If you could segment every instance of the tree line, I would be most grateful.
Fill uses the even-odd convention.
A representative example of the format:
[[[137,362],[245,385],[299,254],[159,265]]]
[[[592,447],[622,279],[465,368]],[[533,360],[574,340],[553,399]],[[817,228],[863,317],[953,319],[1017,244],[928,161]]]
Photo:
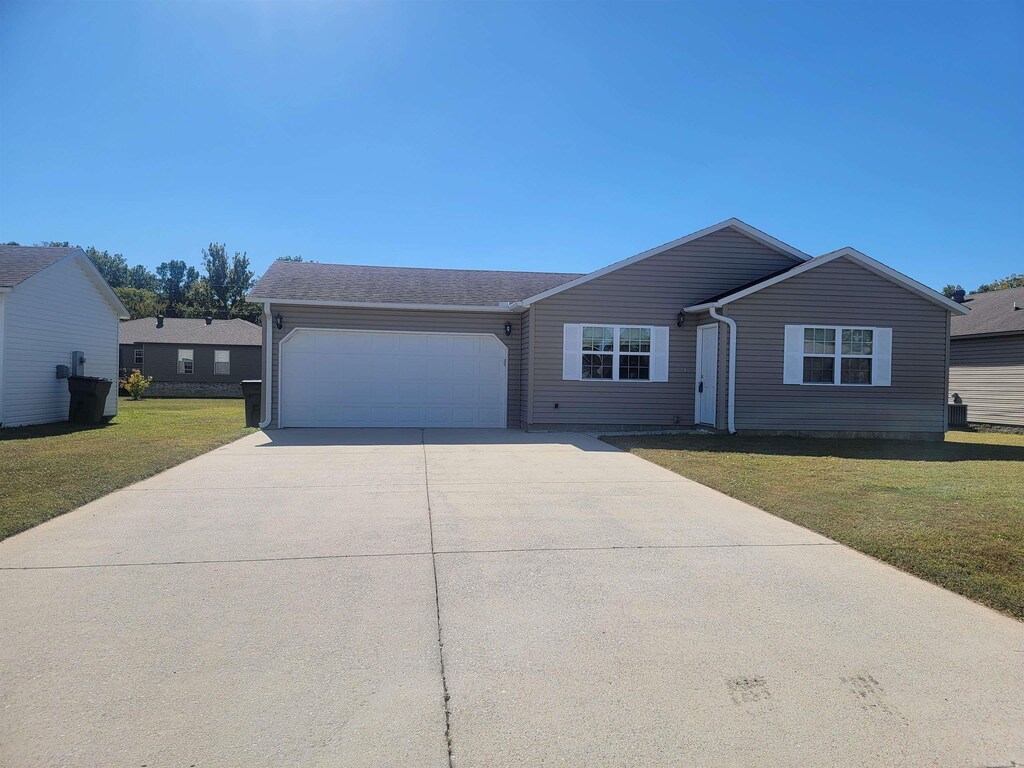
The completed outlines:
[[[1012,273],[1006,277],[995,280],[990,283],[983,283],[971,293],[983,293],[1011,288],[1015,288],[1024,287],[1024,274]],[[948,298],[952,298],[957,291],[964,290],[960,284],[948,284],[942,289],[942,293]]]
[[[182,260],[169,260],[158,265],[154,271],[142,264],[130,265],[124,255],[90,247],[82,249],[129,311],[132,318],[151,317],[160,314],[170,317],[200,318],[210,316],[220,319],[241,318],[257,324],[262,323],[262,305],[248,302],[244,298],[256,281],[246,252],[235,252],[229,258],[225,243],[212,242],[202,253],[202,271]],[[50,247],[72,247],[68,241],[44,241],[38,245]],[[279,260],[302,261],[302,256],[283,256]],[[12,241],[6,245],[19,245]]]

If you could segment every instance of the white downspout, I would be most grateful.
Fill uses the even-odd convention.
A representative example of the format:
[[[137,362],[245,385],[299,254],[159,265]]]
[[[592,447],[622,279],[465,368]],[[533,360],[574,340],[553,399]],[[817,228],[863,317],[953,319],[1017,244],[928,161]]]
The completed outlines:
[[[265,335],[265,346],[266,352],[265,359],[264,384],[267,393],[266,400],[267,413],[266,418],[259,423],[259,429],[266,429],[272,421],[272,398],[273,394],[272,383],[273,327],[273,320],[269,301],[265,302],[263,319]]]
[[[725,316],[719,315],[716,310],[722,305],[714,306],[709,307],[709,315],[717,321],[724,322],[729,328],[729,355],[728,388],[728,411],[727,418],[728,430],[730,434],[736,434],[735,421],[735,393],[736,359],[736,342],[737,328],[735,320]]]

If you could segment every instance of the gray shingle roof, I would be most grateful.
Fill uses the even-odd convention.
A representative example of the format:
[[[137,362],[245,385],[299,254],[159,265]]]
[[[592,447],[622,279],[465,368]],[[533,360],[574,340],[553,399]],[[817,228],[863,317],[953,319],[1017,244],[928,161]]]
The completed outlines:
[[[73,247],[48,247],[0,245],[0,287],[13,287],[80,249]]]
[[[462,305],[467,306],[493,306],[526,298],[579,277],[578,273],[554,273],[367,266],[278,261],[273,264],[252,290],[251,297],[256,300],[276,299],[373,303]]]
[[[156,328],[156,317],[150,317],[120,322],[119,336],[120,344],[139,343],[159,343],[207,345],[247,345],[260,346],[262,342],[262,330],[259,326],[239,318],[227,320],[215,320],[208,326],[203,318],[165,318],[163,328]]]
[[[963,304],[971,310],[967,315],[953,317],[951,323],[951,337],[982,334],[1017,332],[1024,333],[1024,287],[967,295]],[[1014,310],[1015,302],[1019,309]]]

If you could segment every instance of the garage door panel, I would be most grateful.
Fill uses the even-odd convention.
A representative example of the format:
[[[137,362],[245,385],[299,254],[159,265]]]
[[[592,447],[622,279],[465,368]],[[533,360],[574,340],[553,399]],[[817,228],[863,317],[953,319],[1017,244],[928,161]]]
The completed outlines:
[[[318,330],[296,331],[280,348],[281,418],[282,426],[369,426],[504,427],[507,386],[504,345],[494,337],[474,335]]]
[[[462,376],[473,375],[464,370],[464,366],[460,366],[458,361],[453,360],[447,356],[441,357],[430,357],[424,358],[424,377],[426,381],[435,382],[454,382],[460,380]]]
[[[484,359],[479,361],[479,376],[483,381],[490,382],[505,381],[505,370],[504,359],[497,360],[493,359]]]

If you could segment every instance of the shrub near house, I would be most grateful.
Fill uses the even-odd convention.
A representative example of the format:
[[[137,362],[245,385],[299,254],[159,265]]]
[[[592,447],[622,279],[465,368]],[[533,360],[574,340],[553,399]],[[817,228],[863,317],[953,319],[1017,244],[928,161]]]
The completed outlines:
[[[140,400],[145,392],[150,386],[152,382],[152,377],[145,377],[138,369],[134,369],[125,377],[119,380],[120,387],[130,395],[133,400]]]

